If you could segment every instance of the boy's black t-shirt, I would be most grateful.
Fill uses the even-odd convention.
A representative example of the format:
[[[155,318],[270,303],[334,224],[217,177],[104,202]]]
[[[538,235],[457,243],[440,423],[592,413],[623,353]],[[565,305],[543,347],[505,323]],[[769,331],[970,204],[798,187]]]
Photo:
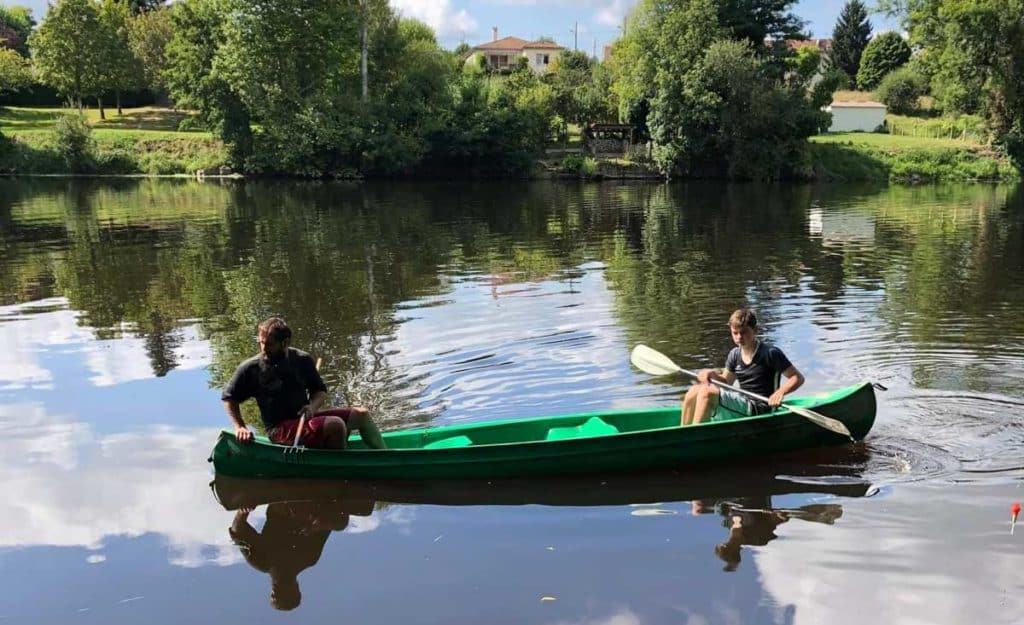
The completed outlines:
[[[285,421],[296,418],[300,409],[309,402],[310,395],[318,391],[326,391],[326,387],[316,368],[315,360],[307,353],[289,346],[284,358],[277,362],[271,363],[258,356],[248,359],[237,368],[222,394],[222,401],[233,401],[239,404],[251,398],[257,401],[264,427],[268,430]]]
[[[741,348],[737,346],[731,350],[726,360],[726,369],[734,374],[739,382],[740,388],[766,397],[771,395],[777,388],[782,373],[793,365],[779,347],[760,342],[749,365],[742,361]]]

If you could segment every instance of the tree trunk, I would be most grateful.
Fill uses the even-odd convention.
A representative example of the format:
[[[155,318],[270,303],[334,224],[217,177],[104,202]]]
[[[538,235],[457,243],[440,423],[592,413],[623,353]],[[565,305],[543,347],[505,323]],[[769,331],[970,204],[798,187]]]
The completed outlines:
[[[360,29],[361,41],[361,98],[364,103],[368,100],[368,48],[367,25],[367,9],[366,5],[369,0],[361,0],[360,4],[361,14],[361,25]]]
[[[122,116],[123,114],[121,103],[121,93],[119,89],[115,91],[116,98],[116,102],[117,112],[118,116]]]
[[[101,121],[106,119],[102,99],[100,96],[97,96],[97,103],[99,111]]]

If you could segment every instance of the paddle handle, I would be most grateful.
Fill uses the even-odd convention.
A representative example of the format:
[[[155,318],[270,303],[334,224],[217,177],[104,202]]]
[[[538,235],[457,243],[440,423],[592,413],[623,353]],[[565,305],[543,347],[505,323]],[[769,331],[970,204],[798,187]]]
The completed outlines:
[[[297,428],[293,443],[293,447],[297,447],[299,444],[300,438],[305,425],[305,415],[304,413],[300,419],[298,428]],[[318,372],[323,358],[318,358],[315,365]]]

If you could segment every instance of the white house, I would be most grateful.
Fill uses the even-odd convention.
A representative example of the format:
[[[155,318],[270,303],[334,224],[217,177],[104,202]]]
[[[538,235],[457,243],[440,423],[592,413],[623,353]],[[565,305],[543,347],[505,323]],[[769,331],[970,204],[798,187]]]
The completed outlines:
[[[514,37],[506,37],[498,39],[496,26],[492,30],[492,41],[473,47],[471,56],[473,60],[482,55],[488,68],[496,70],[502,70],[514,68],[518,58],[525,57],[531,70],[538,74],[546,72],[550,65],[560,55],[564,48],[552,42],[543,40],[529,41]]]
[[[885,105],[879,102],[867,101],[854,102],[850,101],[833,101],[830,105],[825,107],[825,111],[832,113],[832,123],[828,132],[851,132],[856,131],[873,132],[884,126],[887,109]]]

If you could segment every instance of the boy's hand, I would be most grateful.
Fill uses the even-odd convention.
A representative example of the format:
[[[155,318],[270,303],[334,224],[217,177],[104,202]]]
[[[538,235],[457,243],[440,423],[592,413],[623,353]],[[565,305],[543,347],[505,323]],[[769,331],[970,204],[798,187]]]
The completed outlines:
[[[718,377],[713,369],[704,369],[699,372],[697,377],[699,382],[703,384],[710,384],[712,379],[717,379]]]
[[[781,389],[775,391],[768,399],[768,405],[774,408],[780,406],[784,398],[785,394]]]

